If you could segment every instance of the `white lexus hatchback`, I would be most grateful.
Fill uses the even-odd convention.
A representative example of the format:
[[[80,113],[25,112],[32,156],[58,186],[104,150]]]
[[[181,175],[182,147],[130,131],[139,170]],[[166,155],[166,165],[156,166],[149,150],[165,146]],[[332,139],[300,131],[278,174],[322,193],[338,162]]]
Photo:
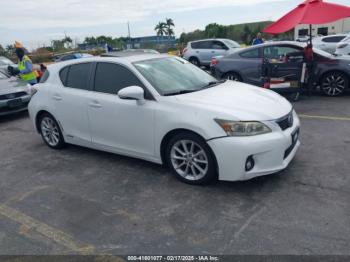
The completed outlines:
[[[30,116],[36,128],[48,146],[55,149],[61,148],[68,143],[134,157],[162,164],[166,164],[180,180],[193,184],[203,184],[215,179],[230,181],[244,180],[277,172],[286,168],[295,155],[299,145],[299,119],[289,102],[278,94],[268,90],[233,81],[219,82],[210,75],[183,59],[166,55],[145,54],[126,57],[97,57],[60,63],[49,66],[41,84],[36,85],[37,91],[29,105]]]

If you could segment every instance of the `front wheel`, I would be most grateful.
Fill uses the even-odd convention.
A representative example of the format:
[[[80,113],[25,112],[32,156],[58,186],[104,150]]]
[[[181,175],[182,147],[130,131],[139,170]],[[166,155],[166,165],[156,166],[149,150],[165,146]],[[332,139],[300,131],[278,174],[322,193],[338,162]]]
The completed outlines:
[[[62,148],[65,144],[64,138],[63,137],[59,126],[56,120],[49,114],[45,114],[43,115],[42,115],[39,121],[40,125],[40,132],[43,139],[46,144],[50,147],[54,149],[58,149]]]
[[[345,90],[348,86],[348,79],[346,75],[342,73],[338,72],[332,72],[328,73],[322,78],[321,83],[321,88],[324,94],[328,95],[329,96],[338,96],[343,94]]]
[[[178,179],[189,184],[207,184],[215,179],[217,174],[215,160],[213,153],[205,141],[200,137],[194,134],[188,133],[182,133],[173,137],[168,144],[166,152],[167,163],[171,170]]]

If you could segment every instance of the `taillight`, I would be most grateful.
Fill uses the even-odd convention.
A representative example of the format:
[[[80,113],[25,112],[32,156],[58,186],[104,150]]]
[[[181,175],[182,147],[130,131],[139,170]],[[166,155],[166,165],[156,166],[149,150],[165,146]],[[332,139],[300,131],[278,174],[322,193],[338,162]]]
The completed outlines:
[[[219,63],[218,59],[214,58],[212,58],[211,62],[211,66],[217,65]]]
[[[337,48],[344,48],[348,46],[348,43],[340,43],[342,44],[338,44]]]
[[[182,53],[185,54],[188,50],[189,49],[185,48]]]

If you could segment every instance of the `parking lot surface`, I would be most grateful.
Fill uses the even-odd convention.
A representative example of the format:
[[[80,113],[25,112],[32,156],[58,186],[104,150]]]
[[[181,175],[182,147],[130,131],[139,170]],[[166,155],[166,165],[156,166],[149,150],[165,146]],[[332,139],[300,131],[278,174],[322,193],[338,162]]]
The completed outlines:
[[[301,137],[302,146],[288,169],[280,173],[244,182],[218,182],[208,186],[192,186],[179,182],[163,167],[143,161],[121,156],[73,146],[57,151],[49,149],[34,130],[27,114],[0,118],[0,254],[136,254],[350,254],[350,97],[328,98],[320,95],[309,98],[304,97],[294,106],[301,117],[302,126]]]

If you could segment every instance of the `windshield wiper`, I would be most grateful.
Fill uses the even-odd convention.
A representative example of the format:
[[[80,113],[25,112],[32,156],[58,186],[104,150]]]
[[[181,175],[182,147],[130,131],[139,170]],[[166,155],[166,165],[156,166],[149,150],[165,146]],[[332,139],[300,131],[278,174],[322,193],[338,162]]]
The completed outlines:
[[[190,93],[195,92],[200,90],[198,89],[190,89],[188,90],[181,90],[177,91],[164,94],[164,96],[169,96],[178,95]]]
[[[201,88],[204,89],[212,87],[223,83],[226,82],[226,79],[223,80],[213,81],[210,82],[206,85]]]

